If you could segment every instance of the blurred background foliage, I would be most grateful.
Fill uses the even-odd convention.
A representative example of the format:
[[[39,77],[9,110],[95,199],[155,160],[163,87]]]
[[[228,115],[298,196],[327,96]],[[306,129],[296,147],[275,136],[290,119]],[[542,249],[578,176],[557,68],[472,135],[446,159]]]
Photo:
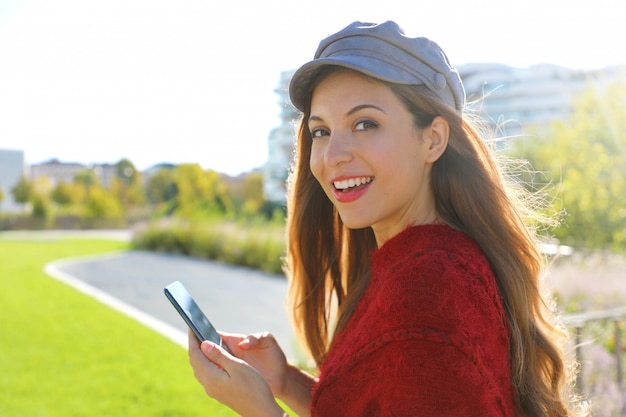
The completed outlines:
[[[75,175],[72,182],[59,182],[55,187],[44,177],[32,182],[24,176],[12,190],[16,201],[26,204],[27,214],[0,218],[0,229],[21,228],[35,229],[50,228],[72,229],[85,228],[132,228],[134,232],[134,244],[135,248],[177,253],[257,268],[273,273],[282,273],[282,260],[285,249],[284,234],[285,203],[266,201],[263,192],[263,177],[261,172],[250,172],[234,178],[201,167],[197,164],[183,164],[175,166],[165,166],[148,175],[140,173],[129,160],[124,159],[115,164],[115,175],[106,188],[92,170],[87,169]]]
[[[547,130],[533,132],[523,140],[513,141],[512,154],[517,157],[527,159],[534,171],[524,176],[527,188],[547,191],[553,204],[547,210],[561,214],[561,224],[550,232],[562,243],[585,251],[606,250],[623,253],[626,247],[626,83],[609,84],[604,90],[592,88],[574,99],[574,110],[568,122],[555,122]]]

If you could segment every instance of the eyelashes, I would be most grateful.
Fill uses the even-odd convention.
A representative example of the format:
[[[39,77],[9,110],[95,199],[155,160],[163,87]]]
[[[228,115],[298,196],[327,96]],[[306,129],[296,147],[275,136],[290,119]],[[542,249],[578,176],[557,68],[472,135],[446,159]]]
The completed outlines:
[[[355,128],[354,130],[358,131],[362,131],[377,128],[379,124],[374,121],[367,119],[366,120],[358,121],[360,122],[356,123]]]
[[[312,129],[310,132],[310,134],[312,138],[317,138],[330,135],[329,134],[329,132],[327,129],[321,128],[315,128],[317,129]]]
[[[353,132],[361,132],[370,130],[378,128],[379,124],[371,119],[358,120],[360,121],[355,123],[352,129]],[[313,138],[317,138],[331,135],[330,134],[330,130],[324,127],[317,127],[319,128],[314,128],[310,130],[310,136]]]

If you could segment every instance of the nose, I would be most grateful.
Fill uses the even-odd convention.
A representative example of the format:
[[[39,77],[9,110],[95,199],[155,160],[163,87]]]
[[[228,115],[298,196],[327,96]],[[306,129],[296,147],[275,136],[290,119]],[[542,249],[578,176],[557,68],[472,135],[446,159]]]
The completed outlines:
[[[344,135],[333,132],[330,136],[326,144],[326,147],[324,151],[324,162],[327,166],[332,167],[351,161],[353,157],[352,148],[348,138]]]

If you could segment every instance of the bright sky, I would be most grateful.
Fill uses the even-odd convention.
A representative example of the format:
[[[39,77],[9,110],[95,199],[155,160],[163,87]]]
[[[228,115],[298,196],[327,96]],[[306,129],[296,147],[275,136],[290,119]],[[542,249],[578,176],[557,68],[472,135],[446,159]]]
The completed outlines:
[[[267,135],[277,125],[280,110],[274,89],[278,86],[281,71],[295,68],[311,58],[321,38],[340,29],[355,20],[370,21],[396,20],[411,36],[427,36],[441,45],[455,66],[470,62],[496,62],[522,67],[545,62],[576,68],[590,69],[626,63],[623,43],[626,39],[623,0],[455,0],[420,2],[405,0],[318,0],[314,2],[279,0],[0,0],[0,149],[22,149],[29,165],[56,157],[65,162],[114,162],[127,157],[141,170],[160,162],[195,162],[220,172],[237,174],[262,165],[267,160]]]

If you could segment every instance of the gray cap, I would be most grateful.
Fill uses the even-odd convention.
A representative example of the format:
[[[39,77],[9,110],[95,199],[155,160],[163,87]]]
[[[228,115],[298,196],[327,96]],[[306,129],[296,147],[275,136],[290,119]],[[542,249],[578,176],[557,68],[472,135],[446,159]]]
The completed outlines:
[[[394,22],[388,21],[381,24],[354,22],[342,30],[324,39],[320,43],[313,60],[305,64],[297,70],[291,80],[289,88],[290,99],[295,107],[302,111],[311,92],[311,82],[317,72],[324,66],[335,65],[355,70],[377,79],[398,84],[413,85],[424,85],[445,103],[462,112],[465,102],[465,91],[459,73],[449,62],[444,52],[435,42],[423,37],[413,38],[407,37],[399,26]]]

